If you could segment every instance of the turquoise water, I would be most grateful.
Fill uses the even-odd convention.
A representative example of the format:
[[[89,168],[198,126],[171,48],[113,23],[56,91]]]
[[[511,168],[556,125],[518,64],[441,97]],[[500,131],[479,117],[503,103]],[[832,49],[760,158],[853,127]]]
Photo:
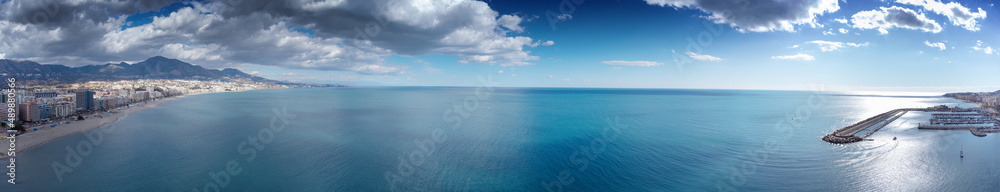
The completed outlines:
[[[750,191],[987,191],[1000,187],[1000,136],[975,137],[967,131],[928,131],[915,128],[928,114],[909,113],[870,137],[873,141],[842,145],[827,144],[819,139],[836,129],[894,108],[966,104],[940,97],[911,96],[907,97],[780,91],[634,89],[497,88],[489,96],[484,88],[477,97],[475,88],[420,87],[416,88],[323,88],[267,90],[189,96],[123,117],[120,121],[104,126],[98,143],[96,132],[66,136],[18,154],[18,185],[2,187],[2,191],[215,191],[334,191],[706,191],[727,190]],[[964,149],[965,159],[958,158],[958,151]],[[52,169],[55,163],[68,169]]]

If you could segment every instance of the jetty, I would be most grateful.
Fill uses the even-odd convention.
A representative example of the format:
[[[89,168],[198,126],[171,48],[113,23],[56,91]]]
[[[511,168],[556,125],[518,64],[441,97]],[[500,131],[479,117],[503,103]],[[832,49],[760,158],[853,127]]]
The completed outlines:
[[[938,112],[933,114],[929,124],[919,124],[917,129],[940,130],[968,130],[974,135],[982,137],[989,133],[993,133],[1000,132],[1000,119],[992,118],[977,108],[951,108],[942,105],[933,107],[923,108],[905,108],[892,110],[869,118],[848,126],[839,129],[834,132],[823,137],[822,140],[832,143],[852,143],[866,140],[866,138],[900,117],[909,111]]]
[[[904,108],[902,109],[897,109],[877,115],[840,129],[830,134],[823,137],[823,140],[832,143],[851,143],[865,140],[865,138],[894,121],[909,111],[916,110],[923,110],[925,109]],[[857,134],[866,130],[866,132],[859,136]]]

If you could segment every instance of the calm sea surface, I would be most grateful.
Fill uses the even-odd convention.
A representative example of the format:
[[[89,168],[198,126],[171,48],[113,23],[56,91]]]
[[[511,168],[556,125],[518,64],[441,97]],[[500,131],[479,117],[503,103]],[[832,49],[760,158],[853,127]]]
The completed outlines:
[[[18,154],[17,186],[4,185],[0,191],[234,191],[688,191],[738,190],[743,191],[991,191],[1000,190],[1000,136],[975,137],[967,131],[932,131],[915,129],[918,123],[925,122],[929,114],[911,112],[869,137],[875,140],[840,146],[823,142],[821,137],[839,128],[894,108],[969,104],[934,96],[897,96],[776,91],[636,89],[496,88],[490,95],[487,89],[463,88],[323,88],[267,90],[189,96],[123,117],[120,121],[103,127],[104,132],[66,136]],[[964,149],[965,159],[958,158],[959,151]]]

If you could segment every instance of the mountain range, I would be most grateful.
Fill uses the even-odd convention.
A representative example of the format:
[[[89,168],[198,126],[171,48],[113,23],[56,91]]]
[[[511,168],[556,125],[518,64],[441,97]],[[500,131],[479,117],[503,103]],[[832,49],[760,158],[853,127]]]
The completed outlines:
[[[123,62],[116,64],[91,65],[76,67],[72,67],[56,64],[41,64],[31,61],[22,61],[6,59],[0,60],[0,72],[9,75],[16,75],[18,83],[24,85],[48,85],[94,81],[106,81],[148,79],[182,79],[205,80],[248,79],[257,82],[261,82],[281,84],[296,84],[272,80],[248,74],[236,69],[226,68],[221,70],[215,69],[208,69],[178,60],[159,56],[155,56],[138,63],[130,64]]]

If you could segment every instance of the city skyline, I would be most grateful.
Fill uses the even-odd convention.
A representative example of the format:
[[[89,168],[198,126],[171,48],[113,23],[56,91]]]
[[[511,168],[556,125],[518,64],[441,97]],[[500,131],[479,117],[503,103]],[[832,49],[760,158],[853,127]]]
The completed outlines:
[[[991,46],[1000,44],[997,18],[986,16],[995,10],[994,1],[959,1],[953,2],[908,0],[848,2],[826,0],[738,4],[743,1],[672,1],[668,0],[624,1],[460,1],[427,3],[391,1],[270,2],[245,0],[241,1],[194,1],[141,4],[92,2],[4,1],[2,7],[0,58],[73,66],[123,62],[134,63],[157,54],[213,69],[232,67],[264,78],[307,83],[351,83],[362,85],[417,86],[475,86],[477,77],[491,75],[508,87],[588,87],[805,90],[820,84],[828,90],[953,92],[997,90],[1000,52]]]

